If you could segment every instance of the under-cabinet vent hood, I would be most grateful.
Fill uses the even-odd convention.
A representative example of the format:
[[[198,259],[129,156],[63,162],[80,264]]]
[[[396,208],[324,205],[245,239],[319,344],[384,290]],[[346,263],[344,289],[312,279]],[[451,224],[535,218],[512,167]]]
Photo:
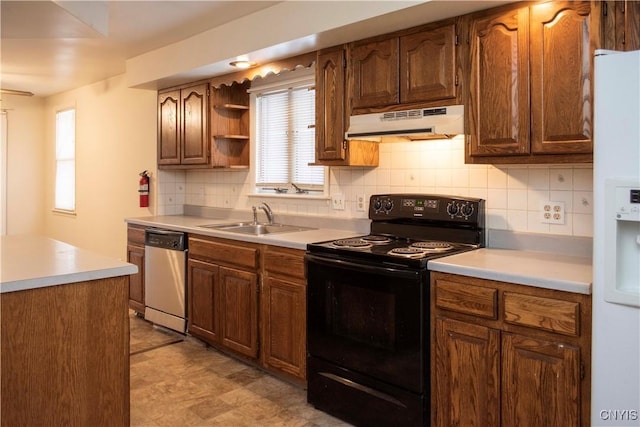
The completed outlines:
[[[416,140],[440,138],[447,138],[464,133],[464,105],[454,105],[445,107],[425,108],[350,116],[350,127],[345,135],[346,139],[351,139],[377,141],[382,141],[395,139]]]

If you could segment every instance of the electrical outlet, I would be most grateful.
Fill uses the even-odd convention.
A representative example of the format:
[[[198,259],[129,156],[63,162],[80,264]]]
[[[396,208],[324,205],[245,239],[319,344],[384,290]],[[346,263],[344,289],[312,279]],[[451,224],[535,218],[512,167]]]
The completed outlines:
[[[335,194],[337,195],[332,195],[332,208],[335,210],[343,210],[345,209],[345,205],[344,196],[343,194]]]
[[[366,195],[364,194],[358,194],[356,197],[356,210],[359,211],[365,211],[366,209]]]
[[[564,202],[560,202],[546,201],[541,204],[541,211],[540,209],[541,221],[542,223],[555,224],[565,224],[565,206]]]

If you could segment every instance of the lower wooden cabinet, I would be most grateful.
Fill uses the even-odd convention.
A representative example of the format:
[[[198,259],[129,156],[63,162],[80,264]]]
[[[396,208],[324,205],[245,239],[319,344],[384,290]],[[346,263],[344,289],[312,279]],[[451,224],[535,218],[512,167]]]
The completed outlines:
[[[188,283],[188,332],[210,344],[252,359],[258,359],[258,247],[254,245],[226,240],[190,235],[189,240]]]
[[[144,315],[145,309],[144,278],[145,278],[145,254],[144,250],[145,236],[145,226],[129,225],[127,231],[127,261],[138,267],[138,273],[129,276],[129,308]]]
[[[304,251],[292,249],[267,246],[265,250],[262,294],[260,299],[261,307],[261,318],[262,338],[261,355],[263,366],[268,369],[284,375],[297,382],[304,382],[306,378],[306,282],[304,268]]]
[[[431,364],[432,425],[439,426],[463,425],[468,426],[590,426],[590,380],[591,296],[440,273],[432,273],[432,359]]]
[[[292,382],[304,385],[306,378],[306,285],[303,250],[261,245],[197,235],[189,235],[188,283],[188,333],[223,350],[227,350]]]

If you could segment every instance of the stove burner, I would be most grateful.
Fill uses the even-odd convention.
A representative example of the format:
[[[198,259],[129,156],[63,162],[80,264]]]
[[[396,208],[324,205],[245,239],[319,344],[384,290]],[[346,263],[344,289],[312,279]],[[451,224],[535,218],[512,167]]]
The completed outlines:
[[[447,251],[453,249],[453,246],[449,242],[433,241],[422,241],[411,244],[411,247],[420,249],[425,251],[432,252],[442,252]]]
[[[425,250],[413,247],[403,247],[399,248],[394,248],[387,252],[388,255],[400,257],[411,258],[423,258],[427,253]]]
[[[354,239],[343,239],[332,242],[333,246],[344,248],[359,249],[367,249],[371,247],[372,243],[366,241],[360,238],[356,238]]]
[[[392,241],[392,239],[386,236],[378,235],[369,235],[361,238],[363,240],[367,242],[371,242],[373,244],[384,244],[388,243]]]

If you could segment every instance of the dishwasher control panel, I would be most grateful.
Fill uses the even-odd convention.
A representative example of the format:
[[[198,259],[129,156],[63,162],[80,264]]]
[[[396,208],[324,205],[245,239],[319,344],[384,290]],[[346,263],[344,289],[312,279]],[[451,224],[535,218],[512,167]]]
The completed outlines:
[[[186,233],[167,230],[153,229],[147,229],[145,233],[145,246],[157,247],[165,249],[182,251],[186,249]]]

